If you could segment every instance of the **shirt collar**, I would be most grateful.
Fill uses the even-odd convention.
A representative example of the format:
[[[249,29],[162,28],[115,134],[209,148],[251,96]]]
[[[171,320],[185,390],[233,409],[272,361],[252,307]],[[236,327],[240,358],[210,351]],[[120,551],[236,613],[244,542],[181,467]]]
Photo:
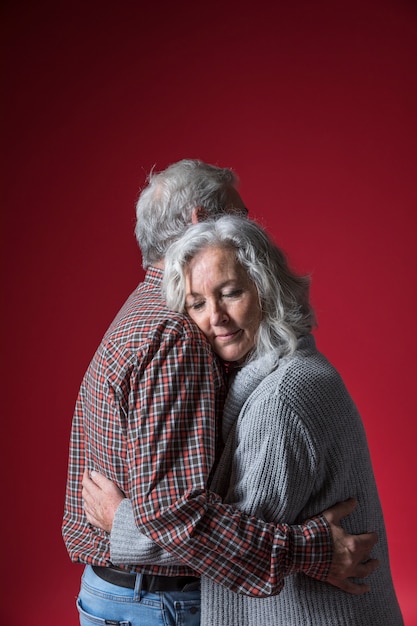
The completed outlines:
[[[163,277],[163,270],[151,266],[147,268],[144,281],[147,284],[156,287],[160,287]]]

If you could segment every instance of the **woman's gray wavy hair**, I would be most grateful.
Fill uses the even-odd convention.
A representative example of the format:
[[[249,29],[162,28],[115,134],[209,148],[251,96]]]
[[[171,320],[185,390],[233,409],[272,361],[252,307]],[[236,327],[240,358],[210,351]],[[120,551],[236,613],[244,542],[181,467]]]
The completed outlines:
[[[163,171],[157,173],[151,172],[148,178],[148,183],[139,196],[136,207],[136,215],[137,219],[135,233],[142,255],[142,264],[145,269],[150,265],[163,259],[170,244],[183,234],[185,229],[191,224],[192,211],[197,207],[204,208],[207,218],[212,218],[226,211],[228,190],[237,187],[238,181],[237,177],[231,169],[214,166],[198,160],[185,159],[171,165]]]
[[[263,229],[253,221],[235,216],[225,216],[214,220],[206,221],[190,227],[184,235],[170,247],[166,255],[163,288],[168,307],[177,311],[185,312],[186,282],[187,267],[190,261],[198,252],[207,247],[218,247],[234,250],[237,259],[257,288],[262,311],[262,320],[257,335],[255,348],[248,360],[253,360],[278,349],[280,355],[291,354],[295,348],[299,337],[309,333],[315,325],[315,315],[309,301],[310,277],[297,275],[290,269],[285,255],[271,240]]]

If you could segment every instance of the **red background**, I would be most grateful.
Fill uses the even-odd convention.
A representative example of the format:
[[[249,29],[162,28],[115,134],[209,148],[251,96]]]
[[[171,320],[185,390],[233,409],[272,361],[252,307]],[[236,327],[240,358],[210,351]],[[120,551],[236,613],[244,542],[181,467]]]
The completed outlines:
[[[365,421],[389,535],[393,575],[407,626],[417,625],[414,524],[417,516],[415,423],[416,303],[415,215],[416,211],[416,113],[417,7],[413,0],[308,1],[243,3],[236,1],[178,2],[10,0],[2,3],[3,88],[2,237],[2,463],[2,593],[0,621],[15,626],[31,624],[70,626],[78,623],[74,604],[82,567],[71,564],[60,536],[71,416],[80,380],[109,321],[143,274],[133,234],[135,201],[151,165],[160,169],[183,157],[195,157],[235,169],[241,178],[241,192],[253,216],[262,221],[288,253],[296,268],[313,274],[312,296],[319,317],[318,344],[342,373]]]

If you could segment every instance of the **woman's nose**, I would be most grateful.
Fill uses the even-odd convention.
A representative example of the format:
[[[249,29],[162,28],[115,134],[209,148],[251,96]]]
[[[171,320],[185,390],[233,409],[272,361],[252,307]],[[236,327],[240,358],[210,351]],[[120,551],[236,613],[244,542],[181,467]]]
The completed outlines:
[[[211,308],[210,315],[210,323],[214,326],[224,323],[228,320],[227,314],[224,308],[218,303],[213,303]]]

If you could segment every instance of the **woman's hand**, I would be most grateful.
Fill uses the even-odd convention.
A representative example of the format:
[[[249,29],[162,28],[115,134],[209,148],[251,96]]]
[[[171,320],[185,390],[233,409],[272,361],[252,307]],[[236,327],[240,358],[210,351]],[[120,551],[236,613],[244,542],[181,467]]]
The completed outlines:
[[[112,528],[115,513],[120,503],[124,498],[123,492],[111,481],[104,476],[95,471],[91,472],[85,470],[82,483],[83,487],[82,494],[84,505],[85,514],[89,523],[110,533]]]

